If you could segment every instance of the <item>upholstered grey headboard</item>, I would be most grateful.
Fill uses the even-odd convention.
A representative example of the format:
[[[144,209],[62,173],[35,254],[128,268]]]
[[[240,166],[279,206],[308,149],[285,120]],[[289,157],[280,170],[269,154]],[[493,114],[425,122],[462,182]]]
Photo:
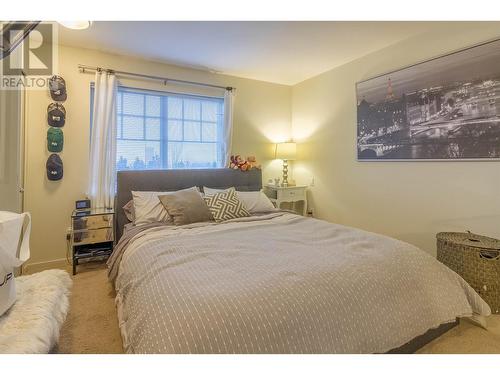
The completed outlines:
[[[262,178],[261,171],[256,169],[245,172],[229,169],[188,169],[182,170],[157,170],[135,171],[119,171],[117,179],[117,195],[115,201],[116,223],[116,241],[120,238],[123,232],[123,227],[128,221],[122,208],[126,203],[132,199],[131,191],[173,191],[196,186],[200,187],[205,186],[213,188],[226,188],[234,186],[236,190],[245,191],[259,191],[262,187]]]

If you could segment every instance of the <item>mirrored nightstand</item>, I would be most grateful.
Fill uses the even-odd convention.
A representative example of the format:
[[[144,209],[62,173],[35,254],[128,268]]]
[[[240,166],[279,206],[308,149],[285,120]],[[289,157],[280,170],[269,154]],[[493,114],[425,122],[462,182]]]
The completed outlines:
[[[104,257],[109,257],[113,251],[114,241],[114,211],[109,209],[99,208],[92,208],[94,209],[78,210],[73,211],[71,218],[71,243],[73,267],[73,274],[76,274],[76,269],[81,259],[89,259],[91,260]]]

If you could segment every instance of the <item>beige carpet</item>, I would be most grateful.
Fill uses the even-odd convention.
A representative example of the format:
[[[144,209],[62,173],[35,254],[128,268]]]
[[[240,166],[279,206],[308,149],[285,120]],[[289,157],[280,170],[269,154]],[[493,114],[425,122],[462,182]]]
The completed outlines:
[[[108,281],[105,265],[97,263],[90,263],[78,267],[78,272],[73,278],[74,283],[70,303],[70,308],[67,319],[62,328],[58,347],[54,352],[59,353],[84,353],[88,354],[99,353],[123,353],[122,341],[118,325],[116,310],[114,302],[115,294],[113,287]]]
[[[487,318],[488,326],[487,330],[479,327],[470,323],[466,320],[461,320],[459,325],[425,346],[418,351],[419,354],[500,354],[500,315],[493,315]]]
[[[59,345],[56,352],[61,353],[122,353],[123,351],[114,302],[115,293],[107,278],[104,265],[95,263],[79,267],[79,273],[73,277],[74,281],[70,310],[67,320],[62,329]],[[423,354],[440,353],[456,354],[461,353],[500,353],[500,315],[495,315],[488,318],[489,329],[485,330],[465,321],[418,351]]]

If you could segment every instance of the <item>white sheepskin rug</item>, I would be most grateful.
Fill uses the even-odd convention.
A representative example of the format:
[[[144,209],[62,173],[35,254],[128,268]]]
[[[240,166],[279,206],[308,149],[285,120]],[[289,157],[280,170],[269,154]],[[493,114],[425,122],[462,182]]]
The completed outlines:
[[[35,274],[16,278],[17,299],[15,303],[5,314],[0,317],[0,353],[30,353],[34,354],[47,353],[54,347],[58,340],[60,329],[65,320],[69,307],[69,298],[72,281],[68,273],[62,270],[48,270]]]

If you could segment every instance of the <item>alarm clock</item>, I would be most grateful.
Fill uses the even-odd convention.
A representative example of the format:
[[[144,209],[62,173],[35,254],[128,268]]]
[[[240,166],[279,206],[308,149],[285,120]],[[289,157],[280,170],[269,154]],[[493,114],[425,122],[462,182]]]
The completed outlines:
[[[75,206],[76,210],[80,210],[89,209],[91,208],[91,201],[88,199],[84,199],[86,200],[78,200],[75,202]]]

